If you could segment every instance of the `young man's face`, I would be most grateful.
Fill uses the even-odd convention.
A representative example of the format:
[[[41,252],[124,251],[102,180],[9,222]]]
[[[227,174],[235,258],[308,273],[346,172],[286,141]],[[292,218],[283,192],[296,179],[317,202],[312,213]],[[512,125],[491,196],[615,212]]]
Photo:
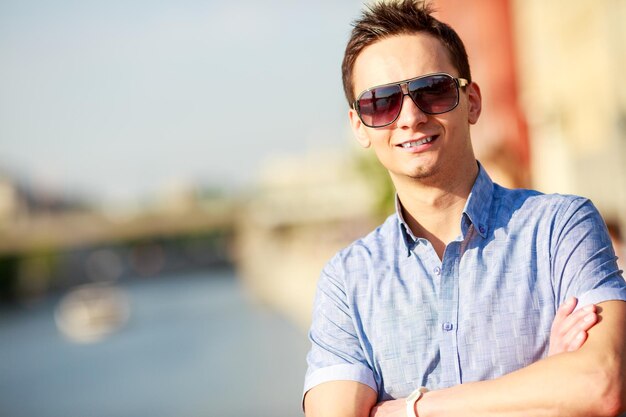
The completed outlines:
[[[359,143],[365,147],[372,147],[381,163],[388,169],[394,182],[402,177],[407,177],[423,180],[446,180],[453,176],[455,169],[468,163],[475,163],[469,132],[469,126],[477,121],[480,114],[480,93],[476,84],[471,84],[464,89],[459,89],[459,105],[445,114],[429,115],[421,111],[408,96],[404,97],[402,109],[396,121],[388,126],[379,128],[371,128],[364,125],[359,118],[355,110],[351,109],[349,114],[351,125]],[[449,59],[448,52],[439,40],[428,34],[419,33],[398,35],[381,40],[365,48],[357,58],[353,71],[354,92],[357,96],[363,91],[374,86],[400,81],[428,74],[443,72],[459,78],[458,72]],[[418,142],[431,137],[432,141],[414,146],[401,146],[409,142]]]

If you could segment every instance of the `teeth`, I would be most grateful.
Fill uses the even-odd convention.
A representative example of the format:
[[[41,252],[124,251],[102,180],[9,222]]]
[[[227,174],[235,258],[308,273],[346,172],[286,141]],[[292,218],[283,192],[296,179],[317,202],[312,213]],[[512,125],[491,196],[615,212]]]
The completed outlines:
[[[422,145],[428,143],[430,143],[433,139],[433,137],[431,136],[418,141],[414,141],[408,142],[403,143],[402,146],[404,148],[408,148]]]

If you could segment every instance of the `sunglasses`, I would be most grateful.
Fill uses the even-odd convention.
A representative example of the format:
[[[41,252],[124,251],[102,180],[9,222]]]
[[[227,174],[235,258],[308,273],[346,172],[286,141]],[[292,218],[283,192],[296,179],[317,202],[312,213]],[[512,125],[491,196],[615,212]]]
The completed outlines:
[[[454,109],[459,104],[459,87],[466,87],[469,83],[467,79],[457,78],[445,73],[434,73],[398,82],[373,87],[362,92],[354,102],[352,106],[363,123],[368,127],[375,128],[387,126],[395,122],[400,114],[404,100],[404,96],[408,95],[419,109],[426,114],[432,115],[445,113]]]

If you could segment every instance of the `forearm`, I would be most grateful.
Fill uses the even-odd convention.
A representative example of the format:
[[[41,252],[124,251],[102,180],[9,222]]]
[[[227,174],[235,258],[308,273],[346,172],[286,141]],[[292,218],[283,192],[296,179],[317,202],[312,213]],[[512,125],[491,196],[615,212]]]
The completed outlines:
[[[602,322],[595,328],[590,330],[588,342],[576,352],[564,353],[547,358],[520,370],[494,380],[460,385],[446,389],[429,392],[417,403],[418,416],[422,417],[441,416],[451,417],[494,416],[579,416],[583,417],[616,415],[623,410],[625,401],[624,378],[626,371],[623,345],[624,313],[625,309],[623,301],[610,304],[612,314],[603,314]],[[610,334],[616,332],[617,336]]]
[[[565,353],[536,363],[528,367],[495,380],[460,385],[447,389],[434,391],[426,394],[418,404],[417,410],[420,417],[443,416],[449,417],[460,416],[466,417],[479,416],[483,417],[490,416],[524,416],[579,416],[583,417],[611,415],[617,414],[614,408],[619,406],[615,402],[609,377],[602,371],[593,372],[579,365],[580,361],[574,358],[575,353]]]

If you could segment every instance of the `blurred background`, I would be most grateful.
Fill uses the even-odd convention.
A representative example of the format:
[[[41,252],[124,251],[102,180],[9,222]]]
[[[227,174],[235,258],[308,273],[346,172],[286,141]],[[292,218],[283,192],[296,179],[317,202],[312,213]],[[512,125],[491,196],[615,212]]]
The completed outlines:
[[[370,153],[357,148],[349,130],[341,84],[340,63],[351,26],[364,2],[354,1],[148,1],[0,0],[0,416],[298,416],[307,347],[306,335],[315,283],[321,267],[336,251],[375,226],[390,212],[393,193],[387,178]],[[626,88],[621,80],[626,66],[626,0],[475,0],[461,7],[455,0],[435,0],[440,18],[456,28],[466,43],[475,80],[483,89],[483,115],[471,134],[478,157],[494,179],[502,185],[584,195],[591,198],[606,219],[622,262],[624,253],[620,232],[626,224]]]

